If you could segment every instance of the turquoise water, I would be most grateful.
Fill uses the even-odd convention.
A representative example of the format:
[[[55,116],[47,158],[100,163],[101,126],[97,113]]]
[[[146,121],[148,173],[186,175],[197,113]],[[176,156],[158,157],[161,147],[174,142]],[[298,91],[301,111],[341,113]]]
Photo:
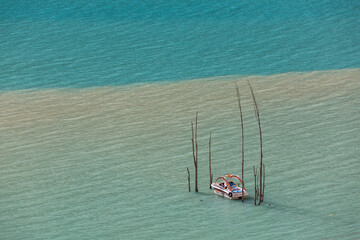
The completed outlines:
[[[72,2],[52,0],[48,1],[0,1],[0,47],[1,51],[0,72],[0,90],[39,88],[80,87],[119,85],[142,82],[174,81],[226,75],[244,75],[285,73],[296,71],[307,71],[352,68],[359,67],[360,51],[359,41],[360,37],[360,4],[356,1],[278,1],[274,3],[270,1],[225,1],[115,1],[80,1]]]
[[[267,1],[248,2],[188,1],[124,2],[78,1],[74,3],[64,1],[0,2],[0,239],[212,239],[233,237],[251,239],[359,239],[360,192],[357,187],[359,179],[360,73],[359,3],[353,1],[280,1],[275,4]],[[212,133],[212,169],[215,176],[231,173],[241,174],[241,129],[234,82],[239,85],[242,98],[245,127],[245,184],[250,196],[245,203],[221,198],[208,189],[208,136]],[[247,80],[251,81],[258,101],[262,123],[266,172],[265,201],[260,207],[253,204],[254,186],[252,167],[259,164],[259,137]],[[199,193],[194,192],[194,173],[191,142],[191,121],[195,120],[195,112],[199,110]],[[191,170],[192,192],[188,192],[186,167]]]

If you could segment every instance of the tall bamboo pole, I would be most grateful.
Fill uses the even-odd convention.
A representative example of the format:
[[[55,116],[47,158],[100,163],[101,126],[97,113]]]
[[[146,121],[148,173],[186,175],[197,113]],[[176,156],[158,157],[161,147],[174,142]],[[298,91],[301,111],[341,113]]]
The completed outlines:
[[[236,86],[236,90],[237,94],[238,102],[240,113],[241,122],[242,138],[242,184],[243,182],[242,191],[242,202],[244,202],[244,197],[243,199],[244,193],[244,135],[243,122],[242,111],[240,97],[239,89],[237,83]]]
[[[260,179],[260,191],[259,206],[262,201],[261,197],[262,195],[262,175],[263,159],[262,142],[262,137],[261,126],[259,112],[258,106],[256,102],[255,96],[253,90],[253,89],[249,81],[248,80],[248,84],[249,86],[251,91],[254,104],[255,117],[256,117],[259,126],[260,140],[260,149],[261,153],[260,166],[260,171],[259,175]]]
[[[212,179],[213,177],[211,171],[211,134],[210,132],[209,143],[209,176],[210,178],[209,189],[211,189]]]

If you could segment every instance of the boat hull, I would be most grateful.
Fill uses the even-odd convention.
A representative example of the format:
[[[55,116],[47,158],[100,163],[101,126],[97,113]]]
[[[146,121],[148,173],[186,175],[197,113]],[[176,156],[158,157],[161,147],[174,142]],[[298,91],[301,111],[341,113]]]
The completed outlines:
[[[242,191],[237,192],[233,192],[229,190],[224,189],[215,184],[212,184],[213,190],[214,188],[214,193],[220,196],[226,197],[226,198],[235,200],[238,199],[244,199],[248,198],[248,194],[244,189],[244,196],[242,195]]]

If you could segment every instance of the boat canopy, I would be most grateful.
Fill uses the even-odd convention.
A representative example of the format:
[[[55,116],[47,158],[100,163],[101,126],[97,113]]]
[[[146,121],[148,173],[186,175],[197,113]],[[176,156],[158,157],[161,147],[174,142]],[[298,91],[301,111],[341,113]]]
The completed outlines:
[[[232,180],[230,179],[235,178],[239,180],[241,184],[243,189],[245,190],[245,187],[241,179],[238,175],[230,174],[226,174],[228,175],[218,177],[216,181],[216,182],[220,179],[224,180],[227,185],[231,190],[231,187],[229,183],[229,180]]]

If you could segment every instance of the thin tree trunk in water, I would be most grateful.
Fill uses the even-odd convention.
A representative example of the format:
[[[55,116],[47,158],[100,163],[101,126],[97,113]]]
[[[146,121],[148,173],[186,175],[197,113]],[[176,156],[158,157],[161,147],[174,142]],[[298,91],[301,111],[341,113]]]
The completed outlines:
[[[195,139],[196,155],[196,161],[195,178],[195,191],[198,192],[198,151],[197,134],[197,124],[198,116],[198,112],[196,112],[196,116],[195,133]]]
[[[193,157],[194,165],[196,166],[195,150],[194,139],[194,135],[193,122],[191,122],[192,136],[192,143]]]
[[[188,177],[188,183],[189,193],[191,191],[190,180],[190,173],[188,168],[187,167]]]
[[[211,134],[210,132],[209,143],[209,174],[210,180],[209,189],[211,189],[212,180],[211,165]]]
[[[263,202],[264,196],[265,180],[265,164],[263,164],[263,186],[262,193],[262,197],[261,201]]]
[[[192,144],[193,152],[193,156],[195,171],[195,191],[197,191],[197,162],[195,154],[195,142],[194,133],[193,122],[191,122],[192,132]]]
[[[258,205],[260,205],[260,201],[259,186],[259,175],[257,175],[257,188],[256,186],[257,190],[257,193]]]
[[[238,102],[240,113],[241,122],[242,138],[242,184],[243,182],[242,191],[242,202],[244,202],[244,197],[243,199],[244,193],[244,137],[243,122],[242,111],[240,97],[239,89],[236,83],[236,87]]]
[[[259,124],[260,140],[261,155],[260,166],[260,174],[259,172],[260,178],[260,196],[261,196],[259,200],[260,200],[259,204],[260,206],[260,204],[263,200],[263,191],[262,193],[263,185],[262,180],[263,174],[262,176],[263,170],[263,159],[262,142],[262,136],[260,122],[260,118],[259,120]]]
[[[255,185],[254,190],[254,203],[256,206],[257,195],[257,191],[256,182],[257,168],[256,170],[254,165],[253,168],[255,182],[254,187]]]
[[[261,125],[260,121],[259,110],[256,101],[252,86],[251,87],[249,80],[248,83],[251,91],[254,104],[255,117],[256,117],[259,126],[260,140],[260,149],[261,153],[260,166],[260,171],[259,175],[260,179],[260,185],[259,202],[259,206],[262,201],[261,199],[262,193],[262,175],[263,159],[262,142],[262,138]]]

